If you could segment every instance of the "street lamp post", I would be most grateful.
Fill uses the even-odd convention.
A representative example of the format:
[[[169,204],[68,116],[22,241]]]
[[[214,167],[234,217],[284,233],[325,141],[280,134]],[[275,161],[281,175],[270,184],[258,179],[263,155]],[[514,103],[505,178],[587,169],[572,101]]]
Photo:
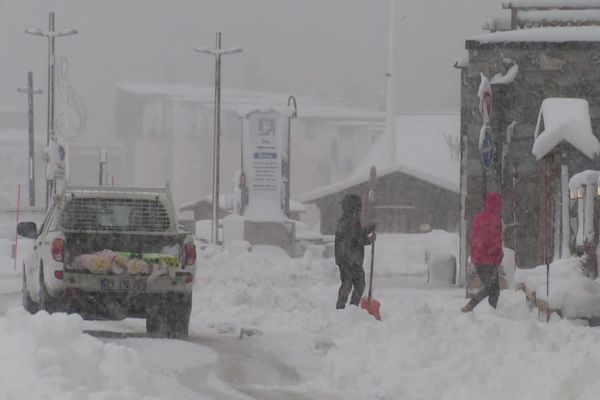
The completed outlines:
[[[26,33],[37,36],[46,37],[49,45],[48,62],[48,106],[47,129],[47,140],[46,145],[49,146],[50,140],[55,138],[55,109],[54,105],[55,95],[55,78],[56,74],[55,67],[56,63],[55,56],[55,41],[56,37],[69,36],[79,33],[75,28],[69,28],[56,32],[55,29],[55,23],[54,12],[49,12],[49,30],[44,32],[38,28],[29,28],[25,30]],[[46,180],[46,209],[49,205],[49,199],[54,186],[52,181]]]
[[[24,88],[18,88],[17,91],[28,95],[28,125],[29,159],[28,165],[29,179],[29,205],[33,207],[35,204],[35,175],[34,152],[34,114],[33,95],[36,94],[42,93],[42,90],[33,87],[33,72],[29,71],[28,74],[28,86]]]
[[[105,182],[104,173],[104,168],[107,163],[108,159],[108,154],[106,150],[104,149],[100,149],[99,156],[99,186],[103,186]]]
[[[285,185],[285,201],[284,208],[285,214],[289,219],[290,210],[291,188],[291,121],[293,118],[297,118],[297,105],[296,100],[294,96],[289,96],[288,101],[288,107],[292,112],[288,119],[288,125],[287,148],[287,162],[286,167],[284,171]]]
[[[221,44],[221,32],[216,33],[216,44],[215,49],[209,49],[205,47],[197,47],[193,49],[197,52],[215,56],[215,84],[214,107],[214,132],[213,155],[212,199],[212,214],[211,237],[211,243],[218,244],[218,223],[219,189],[220,144],[220,110],[221,88],[221,56],[231,54],[242,52],[242,49],[238,47],[233,47],[226,49],[222,49]]]

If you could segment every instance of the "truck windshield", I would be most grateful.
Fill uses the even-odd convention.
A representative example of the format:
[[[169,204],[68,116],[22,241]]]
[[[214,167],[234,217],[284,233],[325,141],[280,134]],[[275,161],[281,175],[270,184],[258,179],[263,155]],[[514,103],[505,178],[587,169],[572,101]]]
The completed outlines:
[[[150,231],[155,232],[168,230],[170,225],[169,215],[165,207],[159,200],[143,199],[82,198],[74,198],[66,203],[63,214],[62,223],[64,229],[86,230]]]

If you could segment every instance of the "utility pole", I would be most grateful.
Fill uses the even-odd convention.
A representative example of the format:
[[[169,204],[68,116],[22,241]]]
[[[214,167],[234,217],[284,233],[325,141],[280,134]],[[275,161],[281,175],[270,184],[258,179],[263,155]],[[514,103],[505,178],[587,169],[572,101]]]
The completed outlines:
[[[17,91],[28,95],[28,127],[29,149],[29,160],[28,164],[29,180],[29,206],[35,206],[35,179],[34,146],[34,112],[33,95],[36,94],[42,93],[42,90],[33,87],[33,71],[28,71],[28,86],[24,88],[18,88]]]
[[[211,237],[211,243],[218,244],[218,220],[219,198],[220,140],[220,113],[221,91],[221,56],[224,55],[242,52],[242,49],[238,47],[233,47],[226,49],[222,49],[221,42],[221,32],[217,32],[215,49],[213,50],[203,47],[197,47],[193,49],[197,52],[215,56],[215,84],[214,107],[214,131],[213,154],[212,200],[212,214]]]
[[[55,108],[54,104],[55,96],[56,61],[55,56],[55,39],[58,37],[75,35],[79,32],[73,28],[69,28],[56,32],[55,29],[55,19],[54,12],[49,12],[49,30],[44,32],[38,28],[29,28],[25,30],[26,33],[37,36],[46,37],[48,40],[48,102],[47,129],[47,137],[46,146],[49,146],[51,140],[55,140]],[[49,206],[50,198],[54,189],[55,179],[51,180],[46,179],[46,210]]]
[[[388,135],[389,145],[390,162],[395,165],[397,154],[396,141],[396,121],[395,98],[394,94],[395,90],[394,83],[395,47],[394,42],[396,13],[395,0],[390,0],[389,3],[390,8],[389,10],[388,55],[388,62],[386,74],[387,88],[386,115],[386,130],[385,134]]]

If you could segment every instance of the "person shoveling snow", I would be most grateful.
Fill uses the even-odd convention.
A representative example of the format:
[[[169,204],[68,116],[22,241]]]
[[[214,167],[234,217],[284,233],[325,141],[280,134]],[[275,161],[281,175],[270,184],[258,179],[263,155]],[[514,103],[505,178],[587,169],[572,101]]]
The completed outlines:
[[[364,246],[374,243],[375,237],[373,224],[363,228],[360,221],[360,215],[362,207],[362,203],[360,197],[356,195],[346,195],[342,201],[342,208],[343,214],[338,223],[335,236],[335,262],[338,266],[340,271],[341,285],[338,292],[338,296],[336,306],[337,309],[344,309],[351,291],[350,304],[358,306],[365,287],[365,275],[363,267],[364,253]]]

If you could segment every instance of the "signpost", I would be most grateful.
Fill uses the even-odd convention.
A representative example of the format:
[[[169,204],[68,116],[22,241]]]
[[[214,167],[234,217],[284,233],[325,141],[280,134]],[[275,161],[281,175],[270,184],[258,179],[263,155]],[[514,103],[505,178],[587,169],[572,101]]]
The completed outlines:
[[[482,164],[485,169],[491,169],[494,163],[495,149],[490,130],[489,125],[487,125],[483,128],[485,129],[484,133],[483,142],[480,150],[481,154],[481,158]]]
[[[271,220],[284,218],[287,207],[285,203],[289,200],[286,196],[282,171],[284,154],[289,145],[287,144],[288,136],[287,128],[288,122],[288,117],[274,110],[256,111],[246,114],[244,125],[242,141],[243,153],[243,163],[242,167],[247,188],[247,199],[248,203],[244,214],[252,217],[261,216]]]

